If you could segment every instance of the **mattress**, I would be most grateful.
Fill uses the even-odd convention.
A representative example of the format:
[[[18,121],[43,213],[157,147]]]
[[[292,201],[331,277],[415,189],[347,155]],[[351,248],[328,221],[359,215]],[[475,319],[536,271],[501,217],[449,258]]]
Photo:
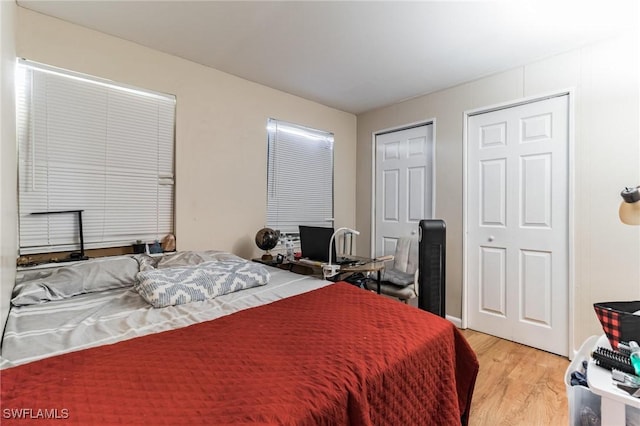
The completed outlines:
[[[66,424],[160,424],[361,425],[455,425],[467,423],[473,387],[478,370],[477,359],[466,341],[451,323],[435,315],[344,283],[338,283],[190,326],[53,357],[1,370],[4,424],[24,424],[24,419],[56,419]]]
[[[267,285],[247,289],[204,301],[190,303],[158,309],[152,307],[131,287],[120,288],[83,294],[60,300],[39,304],[12,307],[9,314],[2,343],[2,368],[17,365],[47,357],[96,346],[113,343],[145,335],[187,326],[197,323],[214,319],[245,309],[261,305],[326,286],[333,283],[308,276],[299,275],[276,268],[265,266],[272,277]]]

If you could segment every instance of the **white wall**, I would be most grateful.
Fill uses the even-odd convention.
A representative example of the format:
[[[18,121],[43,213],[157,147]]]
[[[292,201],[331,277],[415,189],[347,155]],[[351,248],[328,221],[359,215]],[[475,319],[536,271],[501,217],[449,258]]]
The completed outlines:
[[[17,12],[15,27],[15,48],[9,25],[2,21],[3,57],[14,62],[15,56],[144,88],[176,95],[176,236],[178,250],[217,249],[231,251],[246,258],[253,257],[260,253],[254,242],[255,233],[266,224],[266,211],[267,119],[271,117],[335,133],[334,154],[335,210],[336,226],[355,226],[355,183],[356,117],[352,114],[341,111],[229,75],[222,72],[129,42],[15,6],[14,2],[3,2],[9,4],[6,14]],[[15,130],[9,127],[4,131],[4,120],[13,122],[13,76],[2,77],[10,83],[11,91],[3,89],[2,200],[2,256],[3,268],[2,285],[10,292],[15,279],[16,243],[16,180]],[[8,300],[4,296],[0,316],[7,316]]]
[[[369,248],[371,215],[371,154],[372,134],[378,130],[436,117],[436,217],[447,221],[447,314],[460,318],[462,313],[463,112],[472,109],[575,87],[575,212],[575,279],[574,348],[589,335],[603,333],[591,306],[595,301],[640,300],[640,227],[625,226],[618,220],[617,211],[623,186],[640,185],[640,159],[638,61],[638,37],[633,33],[435,93],[423,96],[358,116],[357,201],[357,228],[361,231],[359,248],[361,254]]]
[[[462,113],[466,110],[571,87],[576,89],[575,162],[575,305],[576,343],[600,330],[591,306],[594,301],[640,298],[640,229],[621,225],[616,216],[620,190],[626,185],[640,185],[638,109],[638,46],[636,34],[601,43],[358,116],[354,116],[113,37],[17,7],[17,54],[29,59],[159,91],[178,95],[176,138],[177,207],[176,228],[179,249],[220,248],[248,257],[258,253],[252,241],[256,230],[265,224],[266,126],[268,116],[335,132],[336,225],[354,227],[363,232],[359,237],[359,254],[368,252],[371,202],[371,136],[378,130],[436,117],[437,216],[448,223],[447,314],[461,317],[462,264]],[[8,138],[5,129],[6,105],[14,102],[3,86],[2,95],[2,232],[8,232],[11,251],[15,245],[15,174],[14,130]],[[3,54],[13,44],[6,41],[5,11],[15,8],[12,1],[3,10],[2,34]],[[3,268],[3,283],[12,281],[13,268]],[[6,233],[2,234],[2,260],[15,253],[4,249]]]
[[[335,133],[335,208],[336,226],[355,226],[355,173],[356,119],[354,115],[334,109],[223,73],[219,71],[104,34],[18,7],[17,36],[17,54],[28,59],[145,88],[177,95],[176,132],[176,235],[178,249],[214,249],[228,250],[247,258],[260,253],[254,242],[255,232],[266,224],[266,189],[267,119],[271,117]]]
[[[14,25],[16,9],[15,1],[0,1],[0,168],[0,313],[0,334],[4,331],[15,275],[17,237],[16,232],[16,206],[17,171],[15,121],[14,85],[15,53],[15,46]]]

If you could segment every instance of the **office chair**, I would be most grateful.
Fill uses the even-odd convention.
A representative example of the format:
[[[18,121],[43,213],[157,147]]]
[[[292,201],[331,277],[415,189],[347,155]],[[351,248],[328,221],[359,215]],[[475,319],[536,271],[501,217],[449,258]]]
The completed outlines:
[[[417,283],[418,279],[419,245],[417,236],[411,236],[409,237],[401,237],[398,241],[393,260],[389,261],[382,273],[381,280],[381,293],[393,297],[397,298],[406,303],[412,298],[417,297],[418,293],[418,287]],[[377,284],[375,280],[368,280],[366,285],[369,290],[377,291]]]

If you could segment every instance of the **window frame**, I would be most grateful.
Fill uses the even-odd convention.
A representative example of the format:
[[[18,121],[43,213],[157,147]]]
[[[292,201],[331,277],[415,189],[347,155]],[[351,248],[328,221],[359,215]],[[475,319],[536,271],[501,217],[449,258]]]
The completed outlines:
[[[43,144],[49,149],[48,133],[42,142],[35,139],[43,137],[33,135],[34,120],[43,120],[42,116],[34,119],[35,102],[48,102],[49,93],[38,92],[39,99],[34,101],[33,82],[37,77],[46,82],[48,78],[54,79],[53,85],[67,81],[79,90],[100,90],[113,94],[115,102],[122,101],[125,109],[130,107],[139,114],[144,112],[145,102],[147,108],[157,108],[156,124],[146,128],[151,142],[155,146],[141,170],[148,175],[147,186],[136,189],[138,182],[136,174],[121,174],[118,160],[130,155],[126,139],[135,136],[129,135],[122,139],[107,132],[103,139],[90,140],[98,149],[102,146],[105,152],[103,169],[99,167],[95,174],[97,182],[103,178],[105,188],[103,205],[97,209],[93,204],[89,210],[103,217],[103,233],[101,237],[87,233],[95,228],[87,227],[87,212],[83,213],[85,249],[104,249],[129,246],[139,240],[150,242],[162,239],[166,234],[175,234],[176,195],[175,172],[176,136],[176,96],[140,88],[19,58],[16,71],[16,106],[18,119],[26,112],[26,122],[18,124],[17,133],[18,186],[17,190],[18,212],[18,253],[24,255],[60,252],[80,249],[77,216],[59,214],[41,215],[39,228],[46,229],[46,235],[37,235],[30,240],[23,233],[26,227],[34,229],[31,213],[37,210],[23,205],[24,175],[31,172],[27,168],[36,169],[35,158],[28,166],[24,160],[25,154],[23,145],[35,151],[35,144]],[[146,214],[142,217],[135,213],[136,207],[129,208],[117,188],[123,188],[144,191],[155,187],[155,193],[141,192],[146,196],[155,197],[155,201],[146,204]],[[111,112],[108,105],[104,117],[97,115],[107,128],[113,125],[127,129],[126,125],[109,115],[118,114],[118,106],[111,105]],[[130,224],[122,218],[128,216],[120,211],[112,212],[123,208],[137,218],[132,223],[147,222],[151,216],[156,218],[142,231],[127,229]],[[31,74],[31,88],[21,88],[19,78],[23,72]],[[68,193],[60,196],[61,202],[75,193],[73,178],[60,178],[62,182],[71,182]],[[39,162],[38,167],[49,170],[51,160],[48,150]],[[73,236],[53,241],[51,235],[73,229]],[[76,206],[58,208],[47,202],[44,211],[77,210]],[[47,180],[45,192],[40,196],[47,200],[51,198],[52,184]],[[19,105],[19,98],[23,92],[28,96],[24,105]],[[143,116],[133,115],[122,121],[134,121]],[[142,145],[132,153],[140,153],[145,149]],[[84,198],[79,198],[81,204],[92,204]],[[110,195],[116,194],[115,203],[110,203]],[[59,227],[57,231],[52,230],[52,223]],[[48,243],[34,244],[39,239]],[[79,142],[63,142],[70,146]],[[62,119],[61,129],[67,125]],[[116,156],[108,157],[107,151]],[[101,109],[99,102],[94,108]],[[75,160],[71,159],[69,164],[74,164]],[[136,170],[129,164],[129,170]],[[54,190],[61,188],[54,185]]]
[[[333,227],[334,221],[335,197],[335,175],[334,171],[335,159],[335,141],[333,132],[324,131],[277,119],[269,118],[267,123],[267,211],[266,226],[281,231],[281,234],[296,238],[298,234],[298,225],[307,225]],[[273,174],[288,175],[297,172],[300,168],[289,170],[285,173],[275,169],[275,156],[284,162],[292,159],[286,154],[274,154],[279,144],[284,147],[293,141],[281,142],[278,138],[278,130],[289,134],[291,139],[298,137],[297,143],[307,143],[307,140],[317,140],[318,146],[308,150],[312,153],[314,148],[322,153],[323,149],[329,152],[328,161],[321,164],[330,165],[330,171],[323,177],[329,180],[327,188],[330,193],[330,207],[322,209],[323,214],[313,217],[303,217],[299,220],[272,220],[273,213],[274,185],[277,185],[277,178],[275,183]],[[296,175],[296,179],[300,179],[300,184],[306,184],[307,180],[303,179]],[[312,182],[315,176],[310,173],[308,182]],[[323,143],[329,148],[321,148]]]

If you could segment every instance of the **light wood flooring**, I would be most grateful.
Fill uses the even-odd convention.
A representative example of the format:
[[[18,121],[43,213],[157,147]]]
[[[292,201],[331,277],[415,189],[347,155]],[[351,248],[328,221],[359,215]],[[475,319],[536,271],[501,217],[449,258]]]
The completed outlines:
[[[567,425],[569,416],[564,377],[565,371],[569,364],[569,359],[471,330],[461,330],[463,334],[474,350],[479,360],[480,368],[474,391],[470,416],[470,426],[527,425],[539,425],[544,426]]]

